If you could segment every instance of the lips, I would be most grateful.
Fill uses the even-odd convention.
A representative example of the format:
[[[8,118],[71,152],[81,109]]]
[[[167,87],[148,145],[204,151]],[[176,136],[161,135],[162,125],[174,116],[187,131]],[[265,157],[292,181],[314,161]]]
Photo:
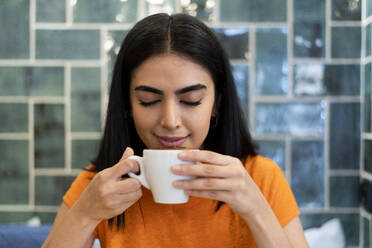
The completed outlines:
[[[158,139],[161,144],[166,147],[178,147],[182,146],[189,136],[176,137],[164,136],[157,136]]]

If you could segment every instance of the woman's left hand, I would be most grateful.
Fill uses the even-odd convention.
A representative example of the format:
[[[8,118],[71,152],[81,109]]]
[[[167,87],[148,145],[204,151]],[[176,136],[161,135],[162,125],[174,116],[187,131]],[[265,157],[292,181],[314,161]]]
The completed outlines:
[[[247,172],[239,159],[209,151],[184,151],[179,154],[179,159],[186,161],[195,161],[196,165],[184,164],[173,166],[172,173],[179,175],[188,175],[195,176],[195,179],[187,180],[182,180],[174,182],[174,186],[180,189],[184,189],[187,195],[198,197],[208,198],[224,202],[230,206],[233,210],[242,217],[248,217],[257,209],[255,205],[259,202],[258,199],[262,199],[260,190]]]

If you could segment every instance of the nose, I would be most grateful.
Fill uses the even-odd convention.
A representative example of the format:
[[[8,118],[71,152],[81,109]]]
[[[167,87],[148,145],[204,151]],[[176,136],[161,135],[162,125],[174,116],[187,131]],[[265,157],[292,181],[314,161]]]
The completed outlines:
[[[180,127],[181,123],[181,120],[179,110],[177,104],[176,104],[172,101],[167,101],[169,102],[165,102],[165,104],[163,106],[160,124],[161,124],[162,127],[170,130],[174,130]]]

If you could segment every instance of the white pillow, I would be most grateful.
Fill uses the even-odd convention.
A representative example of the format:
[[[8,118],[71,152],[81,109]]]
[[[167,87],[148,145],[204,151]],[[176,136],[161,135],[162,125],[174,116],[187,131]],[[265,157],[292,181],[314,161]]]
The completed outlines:
[[[341,223],[339,219],[331,219],[323,224],[320,228],[310,228],[305,231],[305,235],[307,240],[310,248],[345,248],[345,239]]]

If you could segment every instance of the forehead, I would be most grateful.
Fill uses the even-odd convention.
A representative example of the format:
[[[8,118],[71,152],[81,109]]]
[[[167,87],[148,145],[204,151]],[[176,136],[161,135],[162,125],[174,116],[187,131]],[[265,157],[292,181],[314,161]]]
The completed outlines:
[[[133,71],[131,81],[131,90],[140,85],[144,85],[153,87],[163,91],[175,91],[181,88],[196,84],[203,84],[210,90],[214,90],[213,80],[210,74],[205,68],[189,59],[173,54],[166,54],[162,55],[154,56],[146,60],[138,67]]]

